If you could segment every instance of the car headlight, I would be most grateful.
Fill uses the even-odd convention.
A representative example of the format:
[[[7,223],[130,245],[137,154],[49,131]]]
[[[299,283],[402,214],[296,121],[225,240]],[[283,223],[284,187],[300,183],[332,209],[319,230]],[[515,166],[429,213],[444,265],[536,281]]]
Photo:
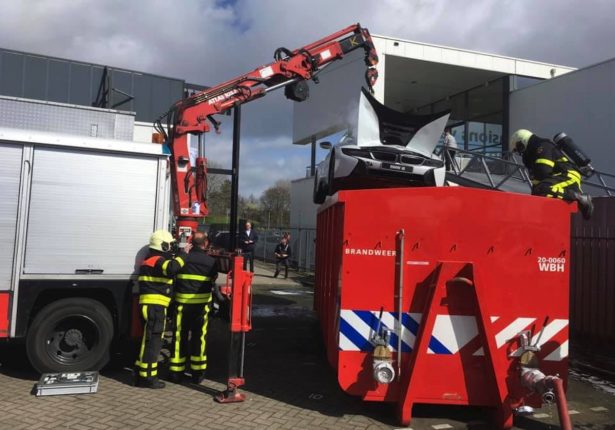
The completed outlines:
[[[444,162],[442,160],[430,159],[425,159],[423,163],[423,165],[433,167],[439,168],[444,166]]]

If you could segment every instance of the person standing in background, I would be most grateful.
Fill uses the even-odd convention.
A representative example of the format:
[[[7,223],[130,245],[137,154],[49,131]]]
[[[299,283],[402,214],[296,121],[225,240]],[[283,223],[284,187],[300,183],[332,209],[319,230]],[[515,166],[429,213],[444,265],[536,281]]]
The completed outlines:
[[[240,237],[240,246],[244,259],[243,266],[243,270],[247,270],[248,262],[250,267],[250,272],[254,273],[254,252],[255,244],[258,240],[258,235],[252,228],[251,222],[246,222],[244,231]]]

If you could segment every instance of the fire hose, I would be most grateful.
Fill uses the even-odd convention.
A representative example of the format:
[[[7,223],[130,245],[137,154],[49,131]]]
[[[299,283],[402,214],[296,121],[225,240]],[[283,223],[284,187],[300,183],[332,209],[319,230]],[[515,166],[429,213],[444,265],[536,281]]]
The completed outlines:
[[[542,395],[543,402],[550,404],[556,401],[561,430],[572,430],[572,426],[568,410],[565,393],[563,385],[563,380],[557,376],[546,375],[536,368],[521,367],[521,380],[523,385],[527,388]]]

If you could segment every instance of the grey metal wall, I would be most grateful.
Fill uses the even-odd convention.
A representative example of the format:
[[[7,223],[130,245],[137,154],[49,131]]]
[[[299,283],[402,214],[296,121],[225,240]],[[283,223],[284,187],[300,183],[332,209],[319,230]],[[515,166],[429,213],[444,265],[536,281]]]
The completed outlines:
[[[75,105],[20,98],[0,96],[0,127],[4,127],[53,132],[58,133],[132,141],[134,133],[134,117],[133,113]]]
[[[571,285],[570,318],[571,339],[573,343],[594,354],[606,354],[610,351],[615,353],[615,197],[602,197],[594,199],[595,211],[591,221],[584,221],[579,214],[573,216],[571,250]]]
[[[510,128],[511,132],[519,128],[529,129],[544,137],[550,137],[563,130],[576,141],[587,153],[592,158],[594,166],[600,171],[613,172],[615,163],[615,137],[613,131],[613,121],[615,113],[615,59],[582,69],[510,93]]]
[[[89,106],[96,100],[103,75],[104,66],[8,50],[0,48],[0,95],[18,97]],[[137,121],[152,121],[167,110],[171,104],[183,97],[184,81],[181,80],[132,71],[109,68],[111,87],[133,96],[135,98],[115,108],[136,112]],[[125,96],[118,92],[112,92],[109,107],[123,100]]]

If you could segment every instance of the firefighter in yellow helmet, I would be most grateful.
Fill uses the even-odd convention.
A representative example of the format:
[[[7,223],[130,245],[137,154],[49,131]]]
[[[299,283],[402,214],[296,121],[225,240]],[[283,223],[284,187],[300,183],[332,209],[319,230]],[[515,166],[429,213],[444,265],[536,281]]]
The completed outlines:
[[[589,219],[593,211],[592,197],[581,192],[581,174],[577,165],[567,158],[551,140],[537,136],[528,130],[521,129],[512,134],[509,145],[510,152],[517,152],[522,154],[523,163],[529,171],[532,182],[532,194],[536,195],[562,199],[568,201],[576,201],[585,219]]]
[[[175,238],[167,230],[157,230],[151,235],[149,243],[149,253],[141,265],[138,278],[139,288],[139,301],[141,313],[144,320],[144,328],[142,340],[137,360],[135,364],[135,386],[158,389],[166,387],[164,383],[158,379],[158,358],[162,345],[162,337],[164,332],[167,309],[171,301],[173,285],[173,276],[185,265],[186,254],[182,253],[176,257],[173,257]],[[187,244],[186,252],[190,251],[190,244]]]
[[[179,271],[176,277],[174,297],[176,309],[175,316],[175,328],[171,348],[169,372],[172,382],[180,382],[185,371],[189,364],[192,382],[199,384],[202,380],[207,366],[206,342],[209,314],[212,301],[212,289],[218,274],[217,260],[207,254],[209,243],[208,236],[202,232],[196,232],[192,239],[192,249],[186,258],[184,267]]]

